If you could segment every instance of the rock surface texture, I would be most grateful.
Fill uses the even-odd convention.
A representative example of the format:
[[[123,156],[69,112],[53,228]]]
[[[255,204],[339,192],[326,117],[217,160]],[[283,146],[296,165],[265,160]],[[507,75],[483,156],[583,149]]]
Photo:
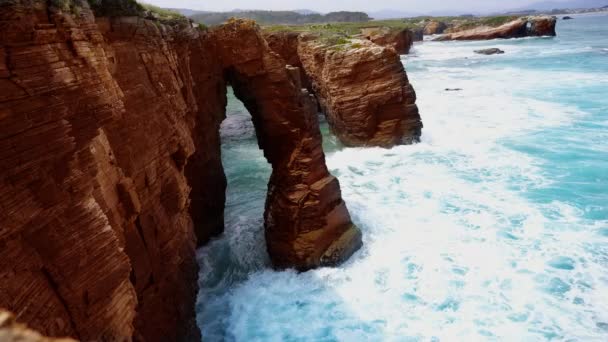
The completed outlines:
[[[50,338],[43,336],[37,332],[30,329],[26,326],[16,322],[14,316],[10,313],[0,309],[0,341],[5,342],[75,342],[75,340],[68,338]]]
[[[498,48],[489,48],[487,49],[474,50],[474,52],[478,54],[489,55],[499,54],[503,54],[506,52]]]
[[[435,39],[437,41],[462,40],[486,40],[502,38],[502,39],[527,37],[532,36],[556,36],[556,30],[555,32],[556,21],[555,17],[545,16],[541,17],[520,18],[497,27],[483,26],[467,30],[446,34]]]
[[[383,40],[383,45],[370,39],[353,39],[347,44],[331,46],[315,35],[309,34],[282,32],[275,32],[264,35],[271,49],[293,65],[299,67],[302,81],[306,88],[316,96],[320,109],[325,115],[334,134],[347,146],[373,146],[390,147],[401,144],[408,144],[419,140],[422,125],[415,101],[416,95],[408,79],[404,68],[391,40]],[[386,33],[385,29],[373,28],[363,32],[363,36],[381,36]],[[407,39],[405,44],[410,46],[414,38],[412,31],[407,30]]]
[[[366,28],[362,29],[362,35],[367,39],[378,45],[388,47],[394,48],[397,53],[401,55],[409,53],[415,40],[414,32],[408,29],[404,29],[396,30],[385,27],[378,27],[376,28]]]
[[[445,23],[440,21],[429,21],[424,27],[423,31],[424,35],[431,35],[442,34],[448,27],[449,26]]]
[[[197,269],[195,247],[222,231],[225,181],[220,155],[219,126],[225,115],[226,86],[229,81],[252,114],[261,147],[272,167],[265,218],[266,235],[271,258],[278,267],[306,269],[323,265],[335,265],[352,254],[361,244],[360,232],[351,222],[336,179],[326,169],[314,104],[302,89],[296,72],[285,68],[285,62],[268,48],[258,28],[252,22],[236,21],[210,32],[193,29],[190,25],[170,27],[136,17],[95,18],[87,6],[64,12],[41,0],[13,0],[0,3],[0,220],[0,306],[15,312],[16,319],[49,336],[69,336],[83,340],[110,341],[133,339],[151,341],[192,341],[201,339],[194,317]]]
[[[418,109],[415,103],[416,94],[408,79],[400,58],[393,48],[380,46],[365,40],[352,41],[356,48],[341,49],[325,45],[312,37],[302,36],[300,40],[298,50],[303,67],[311,81],[320,106],[325,114],[332,130],[346,146],[372,146],[391,147],[395,145],[412,143],[419,140],[422,126]]]

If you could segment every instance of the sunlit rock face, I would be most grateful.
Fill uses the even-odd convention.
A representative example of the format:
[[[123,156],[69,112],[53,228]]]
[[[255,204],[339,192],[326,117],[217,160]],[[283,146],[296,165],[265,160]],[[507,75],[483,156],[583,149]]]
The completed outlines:
[[[556,36],[555,28],[556,24],[556,18],[549,16],[540,16],[538,17],[520,18],[497,27],[482,26],[467,30],[446,34],[435,39],[437,41],[464,40],[488,40],[501,38],[505,39],[510,38],[518,38],[534,36]]]
[[[409,53],[416,38],[415,32],[409,29],[402,29],[398,30],[385,27],[378,27],[376,28],[366,28],[362,29],[362,35],[367,39],[378,45],[388,47],[392,47],[397,53],[401,55]]]
[[[393,48],[380,46],[365,40],[358,40],[352,49],[337,49],[306,37],[302,37],[298,49],[303,66],[312,82],[315,93],[333,131],[346,146],[374,146],[389,147],[418,141],[421,134],[422,124],[416,103],[416,96],[399,57]]]
[[[194,29],[188,24],[171,26],[135,17],[96,18],[85,3],[70,12],[53,7],[45,1],[15,0],[0,6],[0,306],[17,313],[17,319],[48,336],[71,336],[83,340],[198,340],[200,335],[194,320],[197,268],[195,257],[195,246],[222,232],[225,182],[220,155],[219,126],[225,115],[227,82],[231,82],[252,114],[261,146],[274,170],[270,180],[265,221],[269,253],[276,266],[303,270],[323,265],[335,265],[352,254],[362,244],[359,230],[353,225],[341,196],[338,182],[326,169],[313,102],[281,58],[271,52],[253,22],[232,22],[211,32]]]
[[[449,26],[445,23],[440,21],[436,21],[435,20],[428,22],[424,27],[423,31],[424,35],[429,35],[442,34],[448,27]]]
[[[362,33],[369,39],[353,39],[347,44],[332,46],[316,35],[285,32],[271,33],[266,35],[270,48],[294,65],[300,66],[305,74],[302,78],[307,88],[316,96],[320,109],[325,115],[334,134],[347,146],[372,146],[391,147],[396,145],[413,143],[420,139],[422,124],[416,103],[416,96],[399,56],[398,51],[408,51],[416,39],[415,33],[409,30],[402,32],[387,31],[383,28],[371,28]]]
[[[16,322],[13,314],[4,310],[0,310],[0,341],[7,342],[75,342],[75,340],[68,338],[50,338],[43,336],[37,332],[30,329],[26,326]]]

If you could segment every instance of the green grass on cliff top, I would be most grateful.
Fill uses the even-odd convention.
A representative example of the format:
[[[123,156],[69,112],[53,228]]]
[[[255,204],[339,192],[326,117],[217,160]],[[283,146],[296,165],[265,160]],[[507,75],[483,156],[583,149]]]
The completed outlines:
[[[76,13],[86,2],[97,16],[136,16],[151,19],[156,19],[160,21],[175,21],[186,20],[187,18],[179,13],[148,4],[139,2],[135,0],[50,0],[50,5],[65,11]]]
[[[466,29],[481,26],[491,26],[495,27],[518,18],[518,16],[500,16],[478,17],[426,17],[420,17],[399,19],[381,20],[374,20],[366,22],[346,22],[319,24],[291,25],[262,25],[263,30],[267,32],[308,32],[320,34],[322,36],[328,36],[336,34],[347,36],[351,36],[361,33],[361,29],[373,27],[387,27],[391,29],[409,29],[422,28],[426,20],[439,21]]]
[[[378,27],[386,27],[394,29],[398,29],[415,28],[416,26],[411,19],[396,19],[392,20],[376,20],[365,22],[343,22],[319,24],[291,25],[274,25],[262,26],[263,30],[267,32],[280,32],[284,31],[295,32],[307,32],[323,34],[337,34],[352,35],[359,34],[363,28]]]

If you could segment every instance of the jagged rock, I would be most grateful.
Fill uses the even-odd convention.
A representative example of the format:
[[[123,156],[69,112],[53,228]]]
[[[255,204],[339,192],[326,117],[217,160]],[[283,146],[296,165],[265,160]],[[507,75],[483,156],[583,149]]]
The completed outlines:
[[[399,57],[394,49],[380,46],[365,40],[353,40],[357,48],[338,48],[326,45],[312,36],[301,36],[298,50],[302,64],[313,85],[314,90],[321,107],[327,118],[331,129],[341,142],[348,146],[378,146],[387,147],[419,141],[422,125],[415,101],[416,96]]]
[[[297,78],[290,77],[293,73],[285,69],[285,61],[272,52],[260,34],[259,29],[254,22],[245,20],[233,20],[213,31],[220,59],[237,96],[245,105],[252,115],[260,147],[264,150],[264,155],[273,167],[266,206],[265,221],[267,247],[273,263],[279,268],[290,267],[305,270],[320,266],[333,266],[346,259],[361,246],[361,233],[352,223],[345,205],[341,198],[338,180],[329,174],[325,164],[315,106]]]
[[[350,44],[331,46],[315,35],[298,33],[281,32],[265,34],[271,49],[293,65],[300,66],[304,73],[301,77],[306,88],[315,94],[319,103],[320,109],[327,117],[332,130],[346,146],[377,146],[390,147],[395,145],[416,142],[420,137],[422,125],[415,101],[415,93],[409,82],[404,68],[393,48],[380,46],[367,40],[353,39]],[[295,36],[299,37],[299,43],[295,44]]]
[[[426,23],[423,30],[424,35],[431,35],[442,34],[448,27],[449,26],[445,23],[440,21],[431,21],[427,23]]]
[[[501,38],[518,38],[532,36],[556,36],[555,30],[556,18],[547,16],[540,17],[520,18],[497,27],[484,26],[478,27],[468,30],[446,34],[435,39],[437,41],[462,40],[487,40]]]
[[[417,27],[412,29],[411,29],[414,38],[414,42],[419,42],[424,40],[424,37],[423,28]]]
[[[362,36],[380,46],[391,47],[399,54],[408,54],[415,40],[414,33],[408,29],[401,29],[397,30],[386,27],[375,27],[371,28],[362,28]]]
[[[50,338],[43,336],[37,332],[30,329],[26,326],[16,322],[12,314],[4,310],[0,310],[0,341],[5,342],[75,342],[75,340],[68,338]]]
[[[473,51],[478,54],[491,55],[498,54],[502,54],[506,53],[502,50],[498,48],[490,48],[486,49],[482,49]]]
[[[302,87],[306,88],[310,91],[312,91],[312,86],[308,77],[303,69],[298,52],[298,40],[301,33],[297,32],[283,31],[277,32],[264,32],[264,38],[272,51],[278,54],[289,65],[297,68],[300,75],[300,80],[302,84]]]
[[[95,18],[86,5],[66,13],[42,0],[13,0],[0,6],[0,141],[0,304],[17,314],[16,319],[49,336],[69,336],[84,340],[130,340],[165,341],[201,339],[194,317],[197,270],[195,251],[197,239],[201,242],[222,231],[225,182],[220,155],[219,126],[225,115],[227,81],[231,82],[253,115],[262,149],[273,166],[265,217],[268,247],[276,266],[303,269],[342,262],[362,244],[359,230],[353,226],[341,196],[338,181],[327,172],[313,102],[303,93],[282,59],[270,52],[257,26],[249,22],[233,22],[210,32],[193,29],[190,25],[170,27],[137,17]]]

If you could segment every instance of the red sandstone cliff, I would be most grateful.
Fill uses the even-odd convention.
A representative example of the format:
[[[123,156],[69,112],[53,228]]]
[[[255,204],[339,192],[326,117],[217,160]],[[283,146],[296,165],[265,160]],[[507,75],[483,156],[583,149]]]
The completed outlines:
[[[380,46],[364,40],[352,40],[354,44],[342,49],[326,45],[311,37],[302,37],[298,49],[304,69],[312,82],[315,93],[333,131],[346,146],[375,146],[390,147],[395,145],[411,143],[419,140],[422,126],[418,109],[415,103],[416,96],[399,57],[394,49]]]
[[[408,29],[404,29],[396,30],[385,27],[378,27],[374,28],[366,28],[362,29],[362,35],[367,39],[378,45],[386,47],[392,47],[397,53],[401,55],[409,53],[415,40],[415,36],[414,32]]]
[[[434,21],[434,20],[429,22],[424,26],[423,33],[425,35],[429,35],[442,34],[448,27],[449,26],[445,23],[440,21]]]
[[[351,222],[336,179],[326,169],[314,107],[282,59],[270,52],[257,27],[249,21],[233,22],[208,33],[187,27],[170,27],[136,17],[95,19],[86,6],[69,12],[48,6],[45,0],[16,0],[0,4],[0,265],[0,305],[16,313],[16,319],[49,336],[70,336],[85,340],[195,340],[200,337],[194,319],[197,267],[194,256],[196,244],[222,231],[225,181],[220,156],[219,125],[224,117],[226,84],[231,81],[238,95],[251,111],[261,147],[273,167],[265,216],[266,234],[270,256],[277,266],[306,269],[322,265],[334,265],[351,255],[361,244],[360,232]]]
[[[382,46],[373,41],[354,39],[346,44],[332,46],[316,36],[296,33],[278,32],[265,35],[271,49],[294,65],[300,67],[305,74],[302,78],[308,89],[314,93],[330,125],[332,131],[346,146],[374,146],[391,147],[395,145],[412,143],[420,139],[422,125],[415,101],[416,97],[400,59],[391,41],[386,40]],[[385,30],[376,28],[365,32],[369,35],[382,36]],[[407,45],[412,45],[414,36],[411,31],[407,30],[408,41]]]
[[[437,41],[462,40],[486,40],[502,38],[518,38],[532,36],[556,36],[556,30],[555,32],[556,21],[555,17],[540,17],[520,18],[497,27],[483,26],[467,30],[450,33],[446,34],[435,39]]]

